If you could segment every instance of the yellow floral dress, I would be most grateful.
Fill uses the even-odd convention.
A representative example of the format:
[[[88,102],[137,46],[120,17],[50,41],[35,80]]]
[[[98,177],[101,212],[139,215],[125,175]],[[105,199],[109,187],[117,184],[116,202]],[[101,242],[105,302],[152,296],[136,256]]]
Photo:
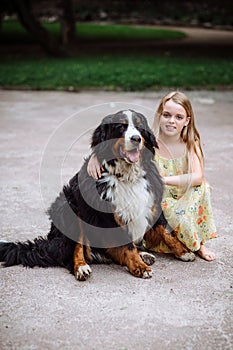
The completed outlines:
[[[200,249],[200,244],[203,244],[210,239],[217,237],[215,224],[212,211],[210,193],[210,185],[205,181],[199,186],[188,186],[184,188],[166,185],[163,196],[162,205],[163,212],[169,224],[175,231],[179,240],[193,252]],[[187,174],[188,172],[188,157],[186,152],[182,157],[173,159],[167,159],[155,154],[155,162],[161,176],[167,176]],[[169,249],[165,244],[161,243],[158,247],[154,247],[153,251],[164,253],[170,253]]]

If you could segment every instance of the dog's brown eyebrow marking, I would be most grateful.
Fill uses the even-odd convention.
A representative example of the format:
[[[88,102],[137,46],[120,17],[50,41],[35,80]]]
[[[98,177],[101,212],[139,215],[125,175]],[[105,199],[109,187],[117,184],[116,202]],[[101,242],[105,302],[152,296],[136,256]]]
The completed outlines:
[[[138,124],[142,122],[142,119],[138,116],[137,115],[134,119],[135,123],[139,123]]]
[[[128,120],[126,116],[119,113],[117,114],[113,117],[113,122],[125,124],[128,124]]]
[[[128,124],[128,120],[126,118],[122,118],[121,117],[120,122],[124,124]]]

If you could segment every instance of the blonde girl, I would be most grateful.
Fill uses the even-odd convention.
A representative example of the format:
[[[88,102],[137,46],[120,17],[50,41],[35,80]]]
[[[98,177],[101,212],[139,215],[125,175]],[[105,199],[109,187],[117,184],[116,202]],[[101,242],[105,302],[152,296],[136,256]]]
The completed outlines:
[[[204,177],[203,151],[201,147],[200,136],[195,124],[193,109],[189,100],[186,95],[178,91],[174,91],[164,96],[159,105],[155,117],[153,125],[153,129],[160,148],[156,150],[155,161],[157,167],[164,181],[165,187],[162,204],[162,208],[165,216],[170,225],[176,230],[178,239],[184,243],[191,251],[196,252],[205,260],[210,261],[215,260],[215,254],[203,244],[210,239],[216,237],[216,229],[213,217],[210,198],[210,188]],[[150,248],[156,251],[169,253],[169,249],[164,246]]]
[[[215,225],[212,212],[210,196],[210,188],[204,177],[203,154],[200,140],[200,136],[195,124],[193,109],[189,100],[186,95],[178,91],[174,91],[164,96],[161,101],[156,112],[153,125],[153,129],[160,149],[156,149],[155,163],[163,179],[165,186],[162,203],[162,209],[169,224],[175,229],[178,239],[192,251],[198,253],[200,257],[207,261],[211,261],[215,260],[215,254],[203,244],[211,238],[217,237]],[[101,175],[101,170],[98,161],[93,155],[88,165],[88,173],[95,178]],[[145,244],[145,248],[162,253],[170,253],[169,249],[163,244],[156,247],[150,247]]]

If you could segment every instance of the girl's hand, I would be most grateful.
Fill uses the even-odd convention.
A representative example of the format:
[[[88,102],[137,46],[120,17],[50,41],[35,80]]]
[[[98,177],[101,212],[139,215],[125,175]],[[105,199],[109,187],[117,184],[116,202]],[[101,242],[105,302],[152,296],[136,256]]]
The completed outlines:
[[[167,177],[162,177],[163,184],[166,185],[166,180],[167,182],[166,178]]]
[[[93,154],[92,155],[88,163],[87,167],[87,171],[89,175],[90,176],[91,176],[95,179],[97,179],[101,177],[101,168],[97,157]]]

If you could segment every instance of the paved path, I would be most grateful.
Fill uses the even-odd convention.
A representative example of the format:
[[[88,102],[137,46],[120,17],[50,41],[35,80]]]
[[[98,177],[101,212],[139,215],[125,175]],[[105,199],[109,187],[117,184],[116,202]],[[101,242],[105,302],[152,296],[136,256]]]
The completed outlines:
[[[232,58],[233,56],[233,31],[227,30],[199,28],[192,27],[160,26],[147,26],[143,25],[143,27],[147,27],[179,30],[187,34],[187,37],[181,39],[163,40],[127,41],[118,42],[112,41],[98,41],[90,43],[88,42],[84,42],[80,43],[82,52],[104,53],[107,52],[114,53],[114,52],[118,53],[123,51],[126,53],[149,53],[155,55],[159,54],[184,56],[191,57],[196,57],[206,56]]]
[[[180,54],[187,56],[194,55],[200,56],[204,55],[218,57],[233,58],[233,31],[228,30],[212,29],[189,27],[175,27],[161,26],[157,28],[159,28],[179,30],[186,33],[187,37],[179,40],[175,40],[165,41],[161,43],[160,42],[156,42],[152,45],[160,51],[170,53]]]
[[[122,267],[113,264],[93,266],[93,275],[87,282],[78,282],[63,268],[47,269],[36,268],[28,269],[18,266],[5,269],[0,268],[1,280],[1,324],[0,345],[1,349],[34,350],[46,349],[111,350],[178,350],[182,349],[205,350],[229,350],[233,348],[233,254],[232,223],[232,120],[233,100],[231,92],[186,91],[193,103],[206,157],[205,167],[207,178],[213,187],[212,201],[219,237],[207,245],[217,253],[217,261],[208,263],[197,257],[194,262],[184,263],[169,256],[157,255],[157,259],[153,267],[153,278],[149,280],[136,279]],[[0,173],[1,195],[0,211],[1,219],[1,238],[12,240],[26,240],[48,233],[49,225],[40,191],[39,173],[41,161],[48,153],[48,146],[59,140],[52,153],[54,162],[61,154],[64,161],[59,170],[62,176],[62,181],[66,181],[81,164],[83,156],[88,153],[89,134],[104,115],[122,108],[130,107],[144,112],[152,123],[154,111],[163,92],[149,93],[124,93],[84,92],[80,93],[0,91],[0,142],[1,169]],[[63,144],[68,138],[69,144]]]
[[[227,30],[214,29],[210,28],[209,29],[205,28],[187,27],[174,27],[162,26],[162,28],[166,29],[171,28],[169,29],[180,30],[187,34],[187,38],[183,39],[184,42],[203,43],[210,44],[212,43],[222,45],[226,45],[233,46],[233,31]]]

